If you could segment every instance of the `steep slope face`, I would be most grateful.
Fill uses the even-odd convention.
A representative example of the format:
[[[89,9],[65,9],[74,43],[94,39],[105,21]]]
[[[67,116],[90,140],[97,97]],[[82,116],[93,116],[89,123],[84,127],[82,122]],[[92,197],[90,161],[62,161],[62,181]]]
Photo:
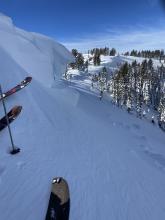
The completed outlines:
[[[12,58],[18,64],[28,73],[34,77],[42,83],[43,83],[44,81],[45,85],[51,86],[54,80],[55,79],[59,79],[66,70],[66,64],[74,58],[72,56],[66,48],[52,39],[42,35],[34,33],[27,32],[18,28],[14,26],[12,20],[4,15],[0,13],[0,47],[4,49]]]

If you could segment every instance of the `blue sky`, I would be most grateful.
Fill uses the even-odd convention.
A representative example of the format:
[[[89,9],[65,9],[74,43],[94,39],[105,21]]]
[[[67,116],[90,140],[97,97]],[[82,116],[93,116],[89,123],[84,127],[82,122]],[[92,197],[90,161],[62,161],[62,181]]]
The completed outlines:
[[[45,34],[54,38],[65,45],[70,49],[73,48],[77,48],[83,51],[93,47],[97,47],[106,46],[115,47],[120,51],[124,51],[132,49],[147,49],[165,48],[165,10],[160,3],[165,0],[112,0],[82,0],[84,1],[76,0],[0,0],[0,12],[1,12],[9,16],[13,19],[15,25],[26,30]]]

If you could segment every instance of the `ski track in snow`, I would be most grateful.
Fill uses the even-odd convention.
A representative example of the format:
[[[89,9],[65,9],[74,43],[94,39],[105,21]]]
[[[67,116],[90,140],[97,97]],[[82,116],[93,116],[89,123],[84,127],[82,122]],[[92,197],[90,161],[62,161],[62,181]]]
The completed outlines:
[[[150,131],[155,132],[161,136],[161,146],[163,146],[163,137],[160,130],[147,123],[129,115],[116,107],[111,105],[105,101],[100,104],[96,97],[92,96],[92,98],[89,97],[90,93],[89,85],[82,86],[81,79],[79,83],[77,79],[69,86],[85,94],[87,100],[94,99],[90,103],[97,102],[97,114],[87,101],[88,113],[92,112],[92,116],[96,114],[97,120],[104,115],[108,124],[109,121],[109,131],[112,132],[110,124],[113,126],[113,132],[120,136],[120,132],[122,132],[123,143],[119,140],[113,139],[113,135],[108,134],[109,138],[109,143],[105,149],[101,145],[102,151],[96,155],[97,161],[97,166],[92,170],[97,170],[97,172],[90,171],[94,174],[92,183],[92,175],[90,178],[91,185],[87,187],[91,189],[80,199],[80,203],[75,208],[77,209],[84,200],[87,207],[90,206],[90,202],[95,201],[95,206],[90,214],[91,208],[87,210],[83,216],[83,212],[78,215],[79,219],[139,219],[164,219],[165,214],[162,200],[163,198],[160,192],[164,194],[163,186],[164,178],[162,171],[164,172],[165,165],[164,156],[156,153],[152,153],[152,149],[157,150],[155,146],[150,147]],[[110,108],[108,114],[104,109],[107,104],[116,112],[116,116],[122,115],[119,119],[114,117],[114,112],[110,118]],[[90,196],[92,187],[95,186],[97,190],[101,187],[102,190],[98,190],[99,192],[94,194],[91,200],[89,202],[88,192]],[[101,128],[100,123],[99,124],[100,129],[105,135],[105,130]],[[78,106],[85,107],[81,105],[81,98]],[[153,177],[154,175],[159,176],[158,178]],[[127,144],[125,143],[127,139],[129,140]],[[149,132],[145,129],[149,128]],[[90,163],[89,167],[93,167]],[[121,119],[123,115],[124,120]],[[101,163],[98,162],[100,158]],[[101,202],[101,209],[99,205]],[[131,138],[133,142],[131,144]]]
[[[0,134],[1,138],[5,140],[2,148],[2,160],[6,162],[7,166],[1,165],[0,174],[0,182],[1,186],[0,195],[1,197],[0,210],[4,210],[2,215],[4,220],[9,219],[13,220],[18,219],[32,220],[33,219],[44,219],[48,202],[50,190],[50,182],[53,176],[62,176],[68,180],[70,188],[71,200],[71,210],[70,219],[74,220],[79,219],[115,219],[154,219],[164,220],[164,184],[165,182],[164,173],[161,167],[157,165],[156,161],[163,166],[163,157],[153,154],[149,146],[150,138],[150,133],[147,133],[143,127],[144,123],[155,134],[161,137],[160,142],[165,138],[151,125],[132,117],[122,110],[111,104],[106,100],[100,101],[97,96],[87,92],[87,88],[80,84],[80,89],[75,84],[70,84],[70,88],[54,89],[48,89],[44,88],[34,80],[29,86],[15,95],[14,99],[7,99],[11,106],[15,101],[23,105],[24,111],[17,121],[11,125],[17,145],[21,147],[21,153],[13,157],[6,152],[5,146],[9,146],[9,142],[6,139],[7,135],[7,129]],[[64,96],[69,93],[79,93],[78,97],[73,95],[77,101],[72,100],[73,105],[68,102],[64,103]],[[31,104],[30,106],[22,97],[27,97]],[[38,100],[38,95],[43,98]],[[61,93],[63,89],[68,91]],[[33,108],[33,114],[29,114]],[[10,184],[7,183],[10,176]],[[23,196],[25,198],[20,205]],[[42,105],[44,99],[46,104]],[[47,106],[51,106],[48,111]],[[8,203],[8,209],[5,208]]]

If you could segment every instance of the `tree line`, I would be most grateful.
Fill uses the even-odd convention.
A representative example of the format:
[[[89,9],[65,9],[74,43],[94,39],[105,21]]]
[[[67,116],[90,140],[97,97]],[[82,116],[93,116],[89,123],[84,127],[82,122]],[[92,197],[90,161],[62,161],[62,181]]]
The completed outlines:
[[[70,66],[71,67],[74,69],[83,70],[88,67],[89,61],[93,60],[93,64],[96,66],[99,66],[101,62],[101,60],[100,56],[103,55],[108,56],[106,55],[115,56],[116,54],[117,53],[115,48],[109,49],[111,48],[106,47],[104,48],[95,48],[91,50],[88,51],[88,55],[92,55],[92,57],[89,57],[89,59],[85,61],[84,60],[83,54],[77,51],[79,50],[75,49],[72,49],[72,55],[74,56],[75,60],[75,62],[71,63]]]
[[[104,91],[110,92],[113,99],[114,103],[121,107],[125,106],[128,112],[136,112],[138,118],[151,114],[146,111],[151,110],[156,117],[151,119],[154,124],[157,121],[160,127],[165,131],[165,68],[163,65],[155,67],[151,58],[146,59],[139,63],[136,60],[130,64],[127,62],[121,66],[120,65],[119,69],[110,77],[107,70],[104,66],[99,74],[93,75],[91,85],[97,84],[97,86],[100,91],[100,99],[102,99]],[[72,53],[75,58],[75,62],[70,64],[71,68],[80,70],[85,71],[88,69],[89,61],[93,60],[93,65],[100,65],[101,60],[100,56],[103,55],[109,54],[109,48],[95,48],[88,52],[89,55],[87,60],[85,62],[83,55],[76,50],[77,49],[72,49]],[[144,51],[138,52],[134,50],[130,54],[126,53],[125,55],[141,56],[146,57],[154,56],[158,58],[164,56],[164,52],[159,50],[151,51]]]
[[[109,56],[114,56],[118,53],[117,52],[115,48],[110,49],[109,47],[106,47],[102,48],[94,48],[88,51],[89,54],[93,55],[97,54],[107,56],[111,55]]]
[[[148,60],[150,61],[145,60],[141,63],[137,63],[137,61],[135,61],[131,64],[126,63],[122,66],[120,68],[114,75],[111,80],[110,87],[113,98],[115,102],[118,106],[126,106],[128,112],[133,111],[137,112],[137,116],[141,118],[146,113],[143,109],[151,109],[156,113],[157,119],[159,126],[165,129],[165,68],[163,65],[154,69],[152,58]],[[152,118],[153,123],[156,122]]]
[[[143,50],[141,51],[133,50],[130,52],[126,51],[128,52],[124,53],[125,56],[133,56],[138,57],[149,58],[153,58],[161,60],[159,61],[165,60],[165,54],[163,49],[161,50],[152,50],[154,51],[148,50]]]
[[[114,48],[111,49],[107,47],[103,48],[95,48],[89,51],[88,50],[88,54],[91,54],[93,57],[93,63],[95,66],[99,66],[101,62],[101,58],[100,57],[101,55],[108,56],[115,56],[116,54],[116,49]]]

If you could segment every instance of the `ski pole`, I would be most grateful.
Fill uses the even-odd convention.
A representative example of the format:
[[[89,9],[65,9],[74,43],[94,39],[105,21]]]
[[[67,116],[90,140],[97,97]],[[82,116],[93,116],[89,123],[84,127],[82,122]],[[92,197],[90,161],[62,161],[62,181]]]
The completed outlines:
[[[0,85],[0,92],[1,98],[3,105],[5,115],[7,123],[7,125],[9,133],[11,143],[12,147],[12,151],[9,153],[14,154],[15,154],[21,151],[20,150],[19,148],[15,148],[13,139],[10,126],[9,119],[8,119],[6,107],[3,95],[1,84]]]

